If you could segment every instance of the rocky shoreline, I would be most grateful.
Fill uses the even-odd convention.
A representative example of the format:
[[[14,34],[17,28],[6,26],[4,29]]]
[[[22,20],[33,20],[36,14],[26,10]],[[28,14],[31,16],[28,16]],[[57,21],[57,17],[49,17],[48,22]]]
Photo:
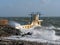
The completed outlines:
[[[39,42],[41,43],[27,41],[19,40],[15,40],[7,39],[1,38],[4,37],[8,37],[12,35],[20,35],[20,33],[21,31],[12,27],[8,25],[0,25],[0,45],[60,45],[58,44],[52,44],[47,42],[45,43]],[[21,36],[27,35],[25,34]],[[29,33],[28,32],[28,34],[29,34]]]
[[[55,44],[46,42],[44,43],[40,42],[40,43],[27,41],[19,40],[12,40],[4,39],[0,38],[0,45],[60,45],[60,44]]]
[[[5,37],[13,35],[20,35],[20,31],[19,30],[12,27],[8,25],[0,25],[0,37]]]

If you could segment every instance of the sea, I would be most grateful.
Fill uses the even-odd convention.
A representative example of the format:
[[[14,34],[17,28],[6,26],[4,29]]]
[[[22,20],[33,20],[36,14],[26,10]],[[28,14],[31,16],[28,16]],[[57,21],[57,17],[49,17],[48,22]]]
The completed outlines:
[[[60,17],[40,17],[39,19],[43,20],[42,25],[46,26],[49,25],[54,25],[56,27],[60,27]],[[21,24],[22,25],[27,24],[32,21],[32,17],[0,17],[0,19],[6,19],[10,21],[15,21]]]
[[[49,26],[53,25],[54,27],[59,28],[54,30],[57,32],[59,32],[59,33],[56,34],[60,35],[60,22],[60,17],[39,17],[39,19],[43,20],[42,25],[43,26]],[[10,21],[14,21],[22,25],[23,25],[27,24],[33,20],[33,17],[0,17],[0,19],[6,19]]]
[[[55,43],[56,43],[55,40],[58,40],[59,45],[60,43],[60,17],[39,17],[39,19],[43,20],[42,25],[43,27],[38,29],[31,29],[30,31],[28,30],[30,32],[32,32],[32,35],[28,35],[23,37],[19,36],[14,36],[6,37],[6,39],[21,40],[25,40],[28,41],[26,40],[31,41],[37,41],[38,42],[41,40],[45,41],[46,40],[50,43],[53,43],[51,42]],[[0,19],[6,19],[10,21],[14,21],[22,25],[27,24],[32,21],[33,18],[31,17],[0,17]],[[50,29],[46,28],[46,30],[44,27],[48,27],[49,25],[50,27],[53,26],[56,28],[54,29]],[[24,34],[26,32],[25,30]],[[15,38],[18,37],[20,38]],[[23,29],[23,31],[24,31],[24,30]],[[54,32],[54,30],[55,30],[55,31]],[[54,38],[55,38],[55,39],[54,40]],[[38,40],[39,40],[39,41],[38,41]],[[50,42],[49,42],[49,41],[50,41]]]

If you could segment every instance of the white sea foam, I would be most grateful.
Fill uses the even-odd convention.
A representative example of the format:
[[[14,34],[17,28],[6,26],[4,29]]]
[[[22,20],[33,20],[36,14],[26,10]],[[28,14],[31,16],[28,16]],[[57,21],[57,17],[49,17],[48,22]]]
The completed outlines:
[[[9,24],[14,27],[18,27],[19,30],[21,30],[22,34],[28,33],[29,32],[33,34],[31,35],[26,35],[25,37],[17,36],[11,36],[7,39],[11,39],[22,40],[35,41],[39,42],[39,40],[45,40],[43,41],[48,40],[59,40],[60,38],[60,37],[55,35],[55,31],[53,29],[56,27],[52,26],[47,26],[49,27],[41,26],[43,27],[36,26],[28,30],[20,28],[22,26],[18,23],[12,22],[14,23],[10,22]],[[17,38],[18,37],[20,38]]]

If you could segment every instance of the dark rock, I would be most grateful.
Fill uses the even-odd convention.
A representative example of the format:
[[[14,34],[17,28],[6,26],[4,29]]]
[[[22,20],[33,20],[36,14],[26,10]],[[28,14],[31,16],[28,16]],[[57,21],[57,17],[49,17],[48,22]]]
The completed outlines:
[[[8,25],[1,26],[0,24],[0,36],[5,36],[16,35],[20,35],[20,33],[21,31],[12,27]]]
[[[23,34],[20,36],[31,35],[33,34],[30,32]]]

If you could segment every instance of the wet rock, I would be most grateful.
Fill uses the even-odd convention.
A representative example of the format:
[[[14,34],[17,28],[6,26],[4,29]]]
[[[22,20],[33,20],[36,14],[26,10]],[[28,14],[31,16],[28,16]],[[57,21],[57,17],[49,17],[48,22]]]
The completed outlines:
[[[33,34],[30,32],[23,34],[20,36],[31,35]]]
[[[20,30],[14,28],[8,25],[5,25],[1,26],[0,24],[0,36],[4,36],[2,37],[13,35],[20,35]]]

